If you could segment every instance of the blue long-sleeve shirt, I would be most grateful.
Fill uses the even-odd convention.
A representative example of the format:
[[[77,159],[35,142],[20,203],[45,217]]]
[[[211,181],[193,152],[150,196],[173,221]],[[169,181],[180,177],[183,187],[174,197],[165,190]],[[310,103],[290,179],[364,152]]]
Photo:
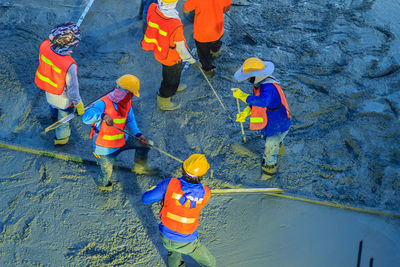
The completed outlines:
[[[260,85],[260,96],[255,96],[251,95],[247,97],[246,101],[249,106],[266,107],[270,109],[274,109],[278,107],[282,103],[280,97],[279,93],[275,86],[271,83],[265,83]],[[267,114],[268,120],[267,126],[261,130],[261,134],[268,137],[277,135],[286,131],[290,128],[291,122],[290,118],[287,117],[287,113],[285,108],[283,105],[277,110],[273,111],[267,110]]]
[[[146,192],[142,195],[142,203],[149,204],[164,199],[171,178],[164,180],[157,184],[155,188],[150,190]],[[162,221],[159,225],[159,229],[162,234],[169,239],[178,242],[192,242],[198,237],[198,233],[197,228],[193,233],[188,235],[179,233],[172,230],[163,225]],[[192,184],[188,182],[182,177],[179,179],[182,185],[182,190],[190,196],[200,198],[204,198],[204,189],[202,183],[196,184]]]
[[[94,106],[87,110],[82,117],[82,121],[86,124],[92,125],[91,124],[95,123],[96,129],[100,129],[100,126],[102,121],[101,116],[105,110],[105,105],[104,101],[97,101]],[[127,118],[125,128],[127,127],[129,131],[135,135],[141,133],[138,127],[131,106]],[[107,155],[112,153],[116,151],[121,148],[109,148],[96,145],[95,141],[97,137],[96,131],[93,136],[93,149],[95,154],[102,155]],[[129,136],[125,133],[125,139],[127,140]],[[117,104],[113,103],[116,110],[117,110]]]

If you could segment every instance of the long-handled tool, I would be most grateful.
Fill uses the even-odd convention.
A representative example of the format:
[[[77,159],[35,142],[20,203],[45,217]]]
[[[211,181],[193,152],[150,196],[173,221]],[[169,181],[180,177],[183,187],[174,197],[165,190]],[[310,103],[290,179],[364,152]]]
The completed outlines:
[[[238,23],[227,13],[224,13],[228,18],[238,26],[241,30],[245,32],[250,39],[256,44],[258,44],[257,40],[253,39],[255,38],[253,37]]]
[[[88,5],[87,3],[86,7],[80,17],[77,23],[75,24],[79,27],[81,24],[83,20],[88,12],[94,1],[95,0],[89,0]]]
[[[202,69],[200,67],[199,69],[209,85],[216,97],[220,103],[222,107],[225,110],[223,111],[227,111],[226,108],[222,102],[220,98],[211,84],[209,80]]]
[[[183,163],[183,161],[176,157],[170,154],[151,144],[146,145],[151,148],[153,148],[161,153],[162,153],[176,160],[181,163]],[[125,130],[118,127],[114,125],[113,126],[113,127],[127,134],[131,137],[137,140],[141,140],[139,138],[126,131]]]
[[[76,111],[68,115],[54,123],[47,127],[43,133],[47,133],[48,131],[53,130],[57,128],[63,124],[66,123],[71,120],[77,116],[78,116],[77,112]],[[95,103],[97,101],[108,94],[109,93],[114,90],[114,89],[110,91],[103,95],[99,98],[93,101],[84,107],[85,111],[92,107]]]
[[[241,130],[243,138],[244,143],[246,143],[246,136],[244,130],[243,124],[244,123],[240,122],[241,128]],[[239,100],[237,97],[236,99],[238,111],[239,114],[240,112],[240,107]]]

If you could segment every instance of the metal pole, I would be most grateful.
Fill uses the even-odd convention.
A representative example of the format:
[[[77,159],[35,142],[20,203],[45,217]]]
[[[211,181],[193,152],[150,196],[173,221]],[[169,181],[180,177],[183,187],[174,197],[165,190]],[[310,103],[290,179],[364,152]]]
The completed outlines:
[[[363,241],[361,240],[359,244],[358,258],[357,263],[357,267],[360,267],[361,260],[361,256],[362,252]]]
[[[176,160],[181,163],[183,163],[183,161],[176,157],[158,148],[151,144],[148,144],[148,148],[149,147],[153,148],[161,153],[162,153]],[[133,138],[137,140],[141,140],[140,139],[128,132],[123,129],[120,128],[114,125],[113,126],[113,127],[127,134]]]
[[[225,110],[223,111],[227,111],[224,105],[218,95],[215,90],[211,84],[209,80],[202,69],[200,67],[199,71],[200,70],[206,80],[213,92],[220,103],[222,107]]]
[[[85,9],[81,15],[77,23],[76,24],[79,28],[83,20],[88,12],[94,1],[95,0],[89,0],[89,3],[87,4]]]
[[[211,193],[214,194],[222,194],[241,193],[283,193],[283,190],[278,188],[237,188],[235,189],[211,189]]]
[[[241,128],[241,130],[243,138],[244,143],[246,143],[246,136],[244,130],[243,124],[244,123],[240,122]],[[237,97],[236,99],[238,111],[240,114],[240,107],[239,100]]]

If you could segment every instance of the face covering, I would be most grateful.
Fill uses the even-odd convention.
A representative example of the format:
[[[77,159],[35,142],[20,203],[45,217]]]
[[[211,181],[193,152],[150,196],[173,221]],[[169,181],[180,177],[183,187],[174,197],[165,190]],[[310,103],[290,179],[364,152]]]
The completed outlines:
[[[167,17],[180,19],[178,11],[175,9],[177,4],[177,2],[173,3],[165,3],[161,0],[158,0],[158,8],[163,14],[163,15]]]
[[[121,89],[118,87],[116,87],[113,91],[108,94],[107,96],[112,102],[117,103],[121,101],[128,93],[128,91]]]

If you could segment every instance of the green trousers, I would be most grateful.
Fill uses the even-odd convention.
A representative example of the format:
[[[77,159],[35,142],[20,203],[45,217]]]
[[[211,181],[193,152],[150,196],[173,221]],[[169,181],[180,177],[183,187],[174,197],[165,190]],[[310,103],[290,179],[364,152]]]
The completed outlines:
[[[199,239],[197,239],[192,242],[179,242],[173,241],[167,238],[161,234],[162,242],[164,246],[168,251],[168,267],[178,267],[181,261],[181,255],[182,253],[191,257],[198,263],[202,266],[212,267],[216,267],[216,261],[214,257],[206,247],[200,243]]]

